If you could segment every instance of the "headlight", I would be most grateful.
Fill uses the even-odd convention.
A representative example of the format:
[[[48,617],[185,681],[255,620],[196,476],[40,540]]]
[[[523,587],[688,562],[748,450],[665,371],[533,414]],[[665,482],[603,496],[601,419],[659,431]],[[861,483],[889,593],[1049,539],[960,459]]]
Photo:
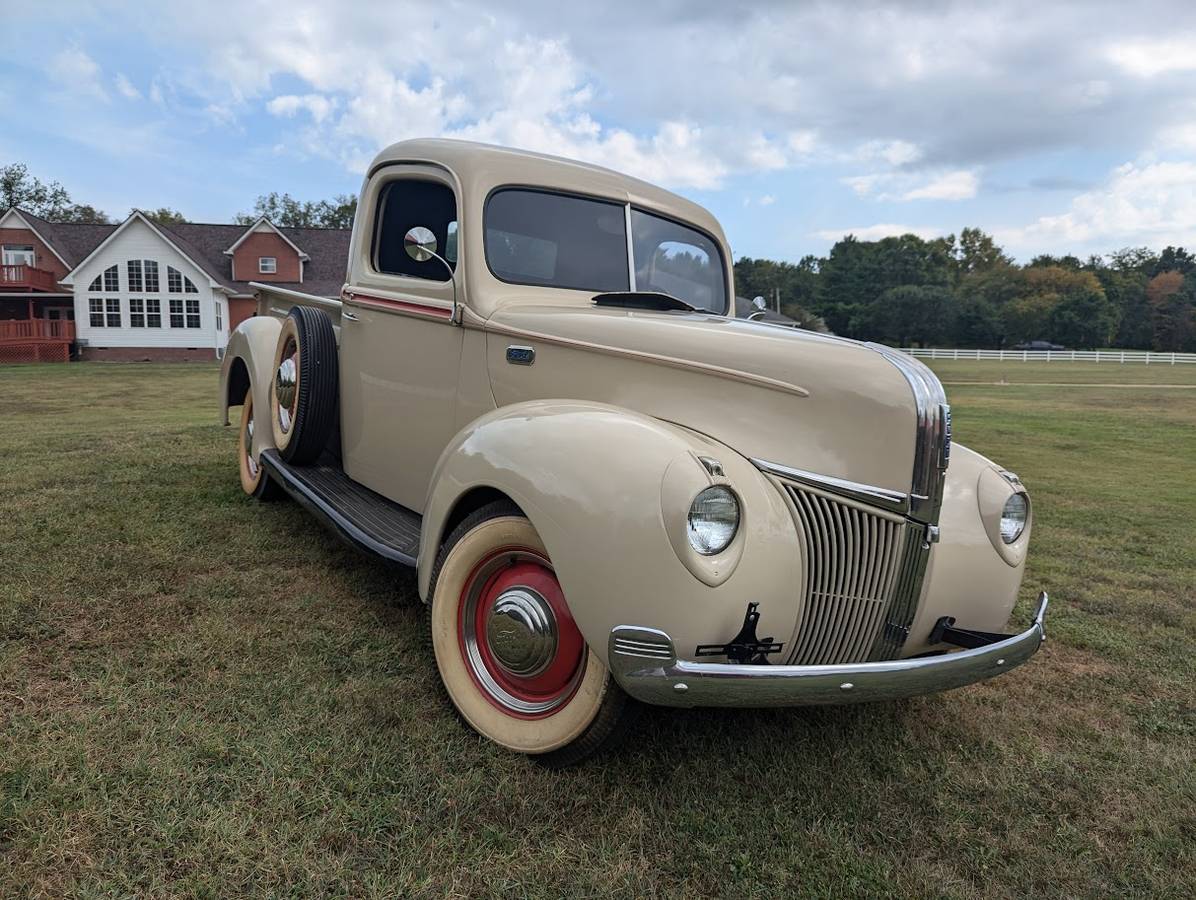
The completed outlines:
[[[724,486],[716,485],[702,490],[693,500],[688,515],[687,533],[689,542],[695,551],[706,556],[720,553],[728,547],[736,534],[740,517],[739,503],[734,493]]]
[[[1028,502],[1025,493],[1015,493],[1009,497],[1004,506],[1000,521],[1000,534],[1004,543],[1011,544],[1019,538],[1025,527],[1028,511]]]

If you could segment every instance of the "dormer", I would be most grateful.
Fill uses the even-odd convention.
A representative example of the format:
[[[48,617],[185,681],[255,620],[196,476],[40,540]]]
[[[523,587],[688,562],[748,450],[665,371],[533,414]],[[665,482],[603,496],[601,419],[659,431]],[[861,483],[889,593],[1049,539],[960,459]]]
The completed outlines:
[[[241,235],[224,253],[231,258],[231,278],[235,281],[246,281],[302,283],[304,264],[309,260],[309,256],[266,218],[262,217],[252,224]]]

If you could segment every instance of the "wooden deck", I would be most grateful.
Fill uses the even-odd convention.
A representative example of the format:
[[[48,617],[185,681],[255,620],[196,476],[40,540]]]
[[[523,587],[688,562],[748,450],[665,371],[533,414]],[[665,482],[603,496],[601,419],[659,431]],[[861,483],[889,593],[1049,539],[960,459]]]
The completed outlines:
[[[0,364],[38,362],[69,362],[70,348],[76,337],[75,322],[63,319],[34,319],[20,320],[0,320]]]

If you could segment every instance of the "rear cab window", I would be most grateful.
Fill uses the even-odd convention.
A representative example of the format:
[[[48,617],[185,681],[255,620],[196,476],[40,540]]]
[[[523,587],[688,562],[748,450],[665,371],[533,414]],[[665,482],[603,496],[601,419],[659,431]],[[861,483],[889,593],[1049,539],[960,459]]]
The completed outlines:
[[[429,228],[436,237],[437,251],[455,271],[457,260],[457,211],[454,191],[447,184],[424,179],[406,178],[392,181],[381,190],[377,203],[375,232],[372,254],[373,266],[379,273],[419,278],[440,282],[449,280],[444,266],[435,259],[418,262],[410,257],[404,248],[404,237],[411,228],[418,226]]]

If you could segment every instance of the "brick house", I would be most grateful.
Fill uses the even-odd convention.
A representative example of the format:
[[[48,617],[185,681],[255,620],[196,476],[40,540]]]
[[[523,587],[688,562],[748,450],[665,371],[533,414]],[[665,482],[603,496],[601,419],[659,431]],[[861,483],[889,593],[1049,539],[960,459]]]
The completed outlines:
[[[54,224],[14,207],[0,217],[0,362],[67,360],[71,354],[83,359],[136,360],[186,360],[219,358],[235,325],[256,312],[256,292],[250,282],[265,282],[319,296],[339,297],[348,260],[349,229],[279,228],[263,217],[249,226],[188,223],[162,226],[135,211],[120,225]]]

